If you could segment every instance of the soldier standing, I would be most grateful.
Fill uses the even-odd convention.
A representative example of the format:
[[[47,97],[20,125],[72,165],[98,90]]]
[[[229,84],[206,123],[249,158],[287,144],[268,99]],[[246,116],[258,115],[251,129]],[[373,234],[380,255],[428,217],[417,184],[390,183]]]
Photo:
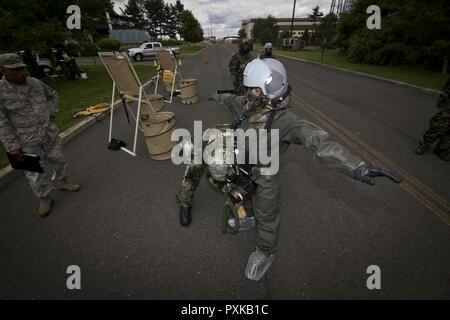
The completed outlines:
[[[44,173],[24,171],[34,193],[40,200],[38,213],[43,217],[51,212],[52,199],[50,194],[54,187],[51,180],[56,181],[60,190],[71,191],[76,191],[80,190],[80,185],[67,179],[69,175],[66,160],[62,152],[62,146],[57,126],[53,123],[58,111],[59,100],[57,93],[39,80],[31,77],[27,77],[26,66],[17,54],[1,54],[0,59],[0,65],[4,78],[0,80],[0,139],[6,150],[20,161],[24,154],[32,154],[40,156]],[[49,171],[49,167],[53,168],[54,173]]]
[[[287,80],[287,74],[285,68],[277,59],[256,59],[248,64],[244,72],[244,84],[248,89],[247,96],[239,96],[231,94],[211,94],[209,98],[229,110],[237,119],[229,126],[234,129],[239,128],[244,130],[253,129],[264,129],[269,130],[276,129],[280,132],[278,141],[280,157],[292,143],[301,145],[320,162],[364,183],[375,185],[374,177],[385,176],[398,183],[402,181],[401,177],[386,172],[362,161],[360,157],[353,154],[343,146],[332,140],[328,133],[318,126],[306,120],[298,118],[288,110],[291,95]],[[275,254],[279,236],[280,214],[280,184],[278,172],[271,174],[266,174],[263,166],[258,164],[252,165],[251,170],[246,163],[245,169],[240,171],[250,172],[250,179],[255,184],[255,189],[251,196],[250,203],[244,201],[243,205],[245,209],[252,212],[238,224],[240,232],[256,226],[257,239],[256,244],[256,249],[249,257],[245,271],[246,278],[259,281],[271,266]],[[185,226],[191,224],[191,213],[194,194],[204,170],[204,166],[192,164],[188,166],[182,183],[179,197],[180,209],[180,223]],[[218,182],[229,179],[229,168],[224,168],[223,173],[215,172],[221,168],[208,166],[208,181],[213,177],[217,177]],[[231,227],[235,226],[236,222],[232,219],[227,221]],[[271,148],[268,144],[267,151]]]
[[[233,83],[235,94],[240,95],[245,95],[247,90],[243,83],[243,72],[247,64],[252,61],[251,50],[251,45],[247,40],[239,44],[239,51],[233,55],[229,63],[229,67],[230,73],[233,79]]]
[[[450,161],[450,77],[445,84],[442,93],[440,94],[437,102],[438,112],[429,122],[429,128],[423,136],[423,140],[415,150],[416,154],[422,155],[430,149],[435,142],[438,142],[433,152],[436,154],[443,160]]]
[[[274,58],[274,57],[272,53],[272,43],[265,43],[264,48],[264,52],[261,58],[261,59],[270,58]]]

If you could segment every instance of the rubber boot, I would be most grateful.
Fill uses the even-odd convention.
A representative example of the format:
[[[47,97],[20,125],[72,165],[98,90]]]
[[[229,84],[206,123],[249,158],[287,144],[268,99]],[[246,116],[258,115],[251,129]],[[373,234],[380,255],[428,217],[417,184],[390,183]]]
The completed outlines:
[[[249,280],[259,281],[265,274],[271,266],[275,256],[275,254],[267,255],[256,249],[249,257],[247,265],[245,271],[245,275]]]
[[[191,221],[191,213],[192,207],[186,207],[180,206],[180,223],[182,226],[186,226],[190,225]]]

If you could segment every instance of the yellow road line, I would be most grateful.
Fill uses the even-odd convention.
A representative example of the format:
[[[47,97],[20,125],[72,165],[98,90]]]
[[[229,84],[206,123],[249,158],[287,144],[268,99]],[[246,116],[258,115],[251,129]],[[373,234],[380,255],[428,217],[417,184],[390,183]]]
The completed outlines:
[[[378,165],[396,172],[402,176],[405,180],[399,186],[408,193],[415,199],[427,208],[445,223],[450,226],[450,205],[445,199],[411,175],[404,169],[400,167],[384,156],[361,139],[342,126],[310,104],[298,96],[293,95],[293,100],[302,108],[313,116],[330,131],[334,133],[365,160],[371,163]]]

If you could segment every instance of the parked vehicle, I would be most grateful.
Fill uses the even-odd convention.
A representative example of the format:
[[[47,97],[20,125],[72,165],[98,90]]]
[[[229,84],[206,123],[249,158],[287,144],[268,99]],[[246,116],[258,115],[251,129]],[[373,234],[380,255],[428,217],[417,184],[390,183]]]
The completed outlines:
[[[156,52],[162,50],[169,50],[171,53],[175,58],[179,55],[180,49],[179,47],[165,47],[159,42],[145,42],[138,48],[132,48],[128,50],[128,55],[136,61],[142,61],[143,59],[156,56]]]
[[[27,65],[33,76],[43,77],[48,76],[59,73],[63,74],[66,78],[72,80],[77,78],[80,79],[86,79],[87,75],[84,71],[80,70],[73,57],[70,57],[67,53],[60,49],[52,49],[57,64],[56,69],[58,70],[54,70],[49,57],[47,53],[43,53],[41,54],[29,51],[19,51],[24,61]],[[38,69],[38,72],[36,72],[36,65]]]

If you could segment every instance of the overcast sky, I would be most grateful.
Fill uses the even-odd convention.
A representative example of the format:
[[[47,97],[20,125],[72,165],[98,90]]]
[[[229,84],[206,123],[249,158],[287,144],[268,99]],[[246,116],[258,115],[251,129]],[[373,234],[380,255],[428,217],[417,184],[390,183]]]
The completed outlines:
[[[236,35],[241,26],[241,20],[253,18],[265,18],[270,14],[277,18],[291,18],[294,0],[197,0],[180,0],[184,4],[184,8],[193,12],[194,16],[198,19],[202,26],[205,36],[209,36],[211,27],[211,17],[212,19],[212,31],[213,35],[219,38],[229,35]],[[312,8],[318,5],[323,13],[327,14],[330,8],[331,0],[298,0],[296,4],[295,17],[304,17],[312,11]],[[116,12],[121,13],[120,8],[126,4],[128,0],[114,0]],[[165,0],[166,3],[174,3],[176,0]]]

